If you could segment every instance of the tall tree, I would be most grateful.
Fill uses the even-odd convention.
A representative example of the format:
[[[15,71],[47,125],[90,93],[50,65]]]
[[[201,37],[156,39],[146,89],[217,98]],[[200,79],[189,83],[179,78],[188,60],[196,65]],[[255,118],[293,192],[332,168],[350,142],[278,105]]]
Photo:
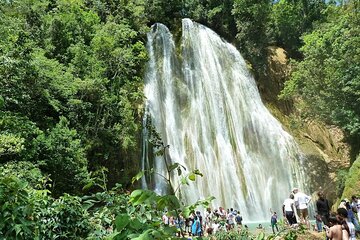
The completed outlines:
[[[325,15],[323,11],[326,7],[325,0],[304,0],[300,1],[288,0],[281,0],[272,4],[270,18],[267,31],[271,39],[279,46],[285,49],[291,57],[300,58],[301,56],[299,49],[302,45],[301,35],[313,29],[313,25],[318,21],[324,18]]]
[[[266,62],[265,58],[266,54],[266,48],[268,45],[268,41],[266,33],[266,28],[269,18],[271,2],[273,2],[269,0],[235,0],[233,9],[232,13],[234,17],[236,24],[237,30],[236,39],[238,40],[239,46],[241,53],[245,55],[245,58],[247,58],[257,70],[264,70]]]
[[[0,148],[0,161],[14,160],[45,161],[47,166],[41,169],[56,178],[57,193],[61,193],[61,188],[66,191],[67,184],[60,184],[59,178],[66,169],[55,164],[62,163],[81,162],[81,176],[72,184],[78,188],[69,190],[78,191],[85,178],[84,171],[88,165],[92,171],[105,165],[109,170],[112,181],[126,183],[131,178],[123,174],[124,169],[129,175],[134,174],[138,150],[138,135],[140,127],[143,97],[142,92],[142,77],[147,57],[144,40],[148,29],[144,0],[135,1],[49,0],[0,1],[0,9],[4,16],[0,20],[0,87],[1,105],[0,138],[4,141]],[[54,156],[54,152],[60,150],[48,144],[60,145],[67,141],[79,141],[77,147],[81,153],[73,151],[73,158],[64,153]],[[68,138],[63,139],[60,132],[67,133]],[[72,176],[78,176],[77,169]],[[64,125],[61,119],[67,119]],[[55,175],[54,169],[60,170]],[[38,138],[38,146],[34,140]]]
[[[300,96],[307,103],[304,110],[309,113],[319,117],[329,123],[338,125],[347,132],[349,137],[357,141],[357,146],[359,146],[360,132],[360,70],[359,66],[360,58],[360,23],[359,12],[354,10],[351,4],[343,6],[331,6],[327,9],[328,21],[320,25],[311,33],[304,36],[303,38],[305,45],[300,49],[304,56],[304,60],[296,63],[294,71],[290,80],[285,83],[285,87],[283,91],[283,96]]]

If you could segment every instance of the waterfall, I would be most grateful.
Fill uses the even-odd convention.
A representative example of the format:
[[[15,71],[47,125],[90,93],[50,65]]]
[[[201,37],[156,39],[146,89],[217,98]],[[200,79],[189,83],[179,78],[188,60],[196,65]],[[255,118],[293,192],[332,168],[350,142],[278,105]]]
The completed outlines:
[[[167,27],[161,24],[155,24],[148,36],[149,63],[145,78],[145,95],[147,99],[148,113],[154,126],[164,142],[170,146],[167,150],[167,158],[173,163],[177,162],[185,166],[188,170],[199,169],[205,176],[181,188],[181,199],[190,204],[210,196],[214,196],[213,208],[221,207],[239,209],[244,219],[248,221],[261,221],[270,219],[269,208],[281,212],[282,203],[289,195],[293,187],[304,188],[301,166],[302,156],[293,138],[283,128],[262,103],[255,81],[248,70],[244,59],[234,46],[226,42],[210,29],[188,19],[183,19],[181,42],[180,48],[176,48],[173,38]],[[165,188],[164,182],[156,174],[154,190],[161,194]],[[166,170],[161,156],[154,160],[156,171],[164,174]],[[177,177],[173,176],[173,181],[178,181]]]

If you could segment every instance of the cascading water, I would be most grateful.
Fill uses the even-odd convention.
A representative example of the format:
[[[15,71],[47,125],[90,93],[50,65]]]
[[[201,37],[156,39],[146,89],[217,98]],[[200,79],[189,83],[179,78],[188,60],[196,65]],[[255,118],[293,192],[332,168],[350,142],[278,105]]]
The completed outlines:
[[[165,143],[170,145],[167,154],[168,158],[172,163],[177,162],[189,169],[198,169],[205,175],[188,186],[182,186],[181,197],[189,204],[209,196],[214,196],[213,207],[238,208],[244,219],[250,221],[260,221],[269,219],[269,208],[280,212],[283,201],[289,194],[293,187],[304,187],[300,161],[302,155],[293,139],[263,105],[254,80],[247,69],[245,61],[235,47],[223,40],[213,31],[188,19],[182,21],[182,33],[180,55],[177,51],[172,35],[163,24],[155,24],[148,36],[148,48],[150,59],[145,81],[145,95],[147,99],[148,112],[153,124]],[[161,158],[154,161],[156,172],[165,173],[164,162]],[[165,186],[163,181],[155,176],[155,190],[161,193]]]

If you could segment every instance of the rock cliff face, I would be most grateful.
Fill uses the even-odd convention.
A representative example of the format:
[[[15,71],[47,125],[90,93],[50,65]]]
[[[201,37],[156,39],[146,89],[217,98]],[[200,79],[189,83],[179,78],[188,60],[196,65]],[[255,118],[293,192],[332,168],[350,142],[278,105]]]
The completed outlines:
[[[308,184],[313,195],[320,189],[322,189],[330,200],[334,201],[338,197],[336,194],[336,177],[338,170],[342,169],[349,168],[350,164],[350,149],[348,145],[343,142],[344,136],[341,130],[333,126],[328,126],[318,121],[309,119],[304,120],[299,117],[300,115],[295,106],[294,102],[290,101],[278,100],[278,96],[286,79],[289,77],[290,69],[285,51],[282,48],[269,47],[268,72],[257,79],[259,89],[263,100],[272,112],[282,123],[288,132],[290,132],[297,140],[306,158],[306,167],[310,179]],[[313,198],[317,199],[315,194]]]

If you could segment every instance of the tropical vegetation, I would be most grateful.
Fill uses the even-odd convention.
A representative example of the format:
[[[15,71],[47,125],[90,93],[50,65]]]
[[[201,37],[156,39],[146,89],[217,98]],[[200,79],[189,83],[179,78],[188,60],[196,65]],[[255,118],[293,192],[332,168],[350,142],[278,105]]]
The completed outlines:
[[[148,58],[146,47],[146,35],[153,23],[161,22],[167,25],[175,34],[179,32],[180,19],[188,17],[213,29],[239,49],[246,59],[255,76],[266,76],[270,73],[267,61],[270,46],[283,47],[291,58],[292,73],[280,95],[281,99],[295,99],[302,118],[317,118],[342,129],[351,148],[353,165],[347,172],[339,195],[356,193],[357,189],[350,187],[359,182],[359,171],[360,127],[360,8],[358,1],[292,0],[109,0],[1,0],[0,5],[0,235],[2,239],[155,239],[172,238],[175,230],[160,225],[160,212],[165,209],[188,212],[199,204],[208,205],[210,198],[185,207],[174,194],[159,196],[148,190],[133,190],[139,186],[135,183],[145,172],[139,173],[140,139],[142,119],[144,112],[143,78]],[[183,185],[201,176],[201,171],[194,169],[190,175],[183,176],[181,172],[182,166],[176,164],[169,166],[169,174],[179,173]],[[175,183],[169,182],[172,189]]]

